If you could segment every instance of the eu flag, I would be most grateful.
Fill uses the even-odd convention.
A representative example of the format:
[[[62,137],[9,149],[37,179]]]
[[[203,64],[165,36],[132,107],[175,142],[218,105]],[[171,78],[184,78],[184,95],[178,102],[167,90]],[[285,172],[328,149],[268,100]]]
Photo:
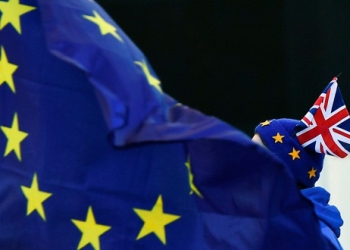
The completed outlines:
[[[311,203],[301,197],[288,170],[275,158],[235,128],[213,117],[209,117],[179,103],[164,93],[160,81],[143,54],[98,4],[91,0],[0,0],[0,106],[0,249],[233,249],[325,249]]]

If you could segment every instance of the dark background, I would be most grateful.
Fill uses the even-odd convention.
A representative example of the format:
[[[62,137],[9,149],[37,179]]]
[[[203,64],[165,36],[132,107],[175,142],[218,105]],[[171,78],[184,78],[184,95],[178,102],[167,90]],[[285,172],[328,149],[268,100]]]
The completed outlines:
[[[350,106],[350,0],[328,1],[303,1],[299,0],[287,1],[231,1],[217,0],[213,1],[177,0],[97,0],[145,54],[161,81],[163,90],[180,102],[207,114],[215,116],[233,125],[252,136],[255,125],[267,119],[286,117],[301,119],[332,78],[342,72],[338,82],[346,104]]]

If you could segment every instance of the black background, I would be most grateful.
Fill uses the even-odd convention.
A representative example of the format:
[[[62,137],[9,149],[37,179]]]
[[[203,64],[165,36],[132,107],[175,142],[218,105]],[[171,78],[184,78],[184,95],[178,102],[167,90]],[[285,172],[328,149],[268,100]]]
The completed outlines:
[[[229,1],[217,0],[213,1],[177,0],[99,0],[98,2],[111,16],[145,54],[161,81],[163,90],[180,102],[207,114],[215,116],[233,125],[252,136],[255,125],[267,119],[286,117],[301,119],[331,79],[339,73],[343,72],[338,81],[346,104],[350,105],[350,0],[330,1],[303,1],[299,0],[287,1]]]

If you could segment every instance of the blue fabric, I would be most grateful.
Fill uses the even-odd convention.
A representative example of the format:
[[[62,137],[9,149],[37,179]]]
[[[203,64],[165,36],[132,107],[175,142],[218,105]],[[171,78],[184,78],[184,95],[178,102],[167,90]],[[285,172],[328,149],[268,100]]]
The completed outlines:
[[[271,150],[271,152],[281,159],[289,168],[298,184],[303,187],[313,187],[316,182],[319,178],[323,167],[324,155],[308,149],[305,149],[300,143],[296,135],[296,127],[300,122],[299,120],[284,118],[274,119],[269,121],[270,123],[266,125],[260,124],[255,128],[255,133],[258,133],[266,147]],[[298,158],[292,158],[290,154],[294,150],[299,151]],[[281,142],[277,142],[274,138],[278,133],[283,137]],[[309,171],[313,169],[315,170],[314,175],[310,176]]]
[[[150,86],[140,66],[136,65],[135,62],[145,62],[148,66],[150,73],[156,78],[156,74],[144,55],[110,17],[94,1],[77,1],[73,4],[69,1],[65,1],[61,4],[53,3],[56,1],[37,0],[40,4],[41,16],[45,33],[45,37],[49,51],[62,60],[75,66],[86,74],[97,95],[113,143],[118,146],[147,141],[166,141],[170,140],[207,138],[214,134],[222,138],[232,138],[236,135],[225,122],[218,123],[216,119],[209,117],[203,117],[201,113],[183,106],[164,93]],[[83,18],[76,18],[85,15],[93,15],[93,11],[97,11],[106,20],[115,26],[118,33],[122,38],[122,43],[110,35],[104,37],[100,35],[97,26]],[[74,20],[74,28],[67,28],[67,20]]]
[[[335,246],[340,246],[334,249],[341,249],[340,244],[337,239],[340,235],[340,228],[343,224],[343,219],[342,221],[341,215],[338,209],[334,206],[328,204],[330,198],[330,194],[324,189],[320,187],[313,187],[315,188],[310,188],[302,190],[301,191],[304,196],[314,204],[315,212],[320,221],[321,228],[322,232],[329,241]]]
[[[0,31],[0,40],[8,62],[19,67],[11,74],[16,91],[11,91],[9,78],[0,85],[0,149],[3,153],[0,162],[0,249],[218,249],[313,249],[325,249],[324,242],[311,204],[301,196],[288,169],[265,149],[251,142],[246,135],[226,123],[179,104],[153,84],[158,81],[149,79],[149,75],[157,78],[146,58],[111,18],[94,1],[80,0],[21,0],[20,4],[36,7],[20,17],[21,33],[11,24],[5,24]],[[98,16],[109,23],[110,34],[103,35],[97,25],[84,17]],[[1,19],[15,8],[1,9],[8,2],[0,1]],[[143,211],[157,216],[150,220],[139,215]],[[164,215],[172,218],[166,225],[161,223],[169,219],[160,220]],[[139,66],[148,63],[148,72]],[[5,63],[5,55],[3,51],[0,59]],[[146,228],[147,221],[151,223],[149,232]]]
[[[320,221],[320,225],[321,231],[325,238],[328,240],[330,248],[332,249],[339,250],[343,250],[343,249],[338,239],[334,233],[324,222]]]

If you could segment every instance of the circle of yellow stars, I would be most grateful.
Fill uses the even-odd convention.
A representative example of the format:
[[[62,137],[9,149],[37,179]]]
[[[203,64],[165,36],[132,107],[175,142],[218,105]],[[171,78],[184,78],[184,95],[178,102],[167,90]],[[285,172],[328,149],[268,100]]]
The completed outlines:
[[[17,32],[18,34],[22,35],[21,22],[21,16],[36,9],[35,7],[30,6],[19,3],[19,0],[10,0],[6,2],[0,0],[0,9],[1,15],[0,26],[0,30],[4,29],[7,25],[11,25]],[[8,156],[13,151],[20,162],[22,160],[21,153],[21,148],[20,146],[22,142],[29,134],[19,129],[19,122],[18,115],[19,114],[15,113],[13,119],[11,127],[1,126],[0,127],[2,131],[5,135],[7,139],[6,149],[5,150],[4,157]],[[6,83],[13,93],[16,93],[15,83],[14,82],[13,75],[19,67],[14,64],[10,63],[5,49],[2,45],[0,53],[0,86]]]
[[[98,12],[94,10],[93,12],[93,16],[85,15],[82,17],[96,24],[98,27],[100,31],[101,35],[105,36],[106,35],[111,35],[115,38],[121,42],[123,42],[123,40],[119,34],[117,32],[117,28],[111,24],[106,21]],[[147,80],[150,85],[154,87],[160,92],[162,92],[162,90],[160,86],[161,82],[151,74],[148,66],[146,62],[144,60],[142,61],[135,61],[134,63],[140,67]]]
[[[287,153],[289,154],[293,161],[296,160],[301,159],[300,156],[300,150],[297,149],[293,147],[291,151],[291,152]],[[283,138],[286,137],[278,132],[277,133],[277,134],[271,137],[273,138],[275,143],[279,143],[283,144]],[[309,179],[314,178],[316,177],[317,168],[316,170],[313,166],[310,171],[307,172],[308,176],[309,174]],[[267,126],[269,126],[273,121],[266,120],[266,121],[260,123],[260,124],[262,127]]]
[[[165,226],[179,219],[180,216],[163,212],[163,202],[162,197],[160,194],[152,210],[147,210],[138,208],[134,208],[134,212],[143,220],[144,224],[135,240],[139,240],[153,232],[165,246],[166,242]],[[72,219],[72,223],[81,231],[82,235],[78,245],[78,249],[82,249],[89,244],[95,249],[100,250],[100,241],[99,237],[111,229],[111,226],[96,223],[94,212],[91,206],[88,209],[85,221],[84,220]],[[20,0],[9,0],[8,2],[0,1],[0,10],[1,14],[0,29],[1,30],[10,24],[18,34],[22,34],[21,20],[23,15],[28,13],[36,9],[36,7],[20,4]],[[47,221],[43,203],[47,201],[53,194],[39,189],[39,182],[37,174],[35,172],[30,186],[21,186],[22,193],[27,201],[27,210],[26,215],[30,216],[36,211],[43,221]],[[29,133],[20,130],[18,114],[14,113],[12,124],[10,127],[4,126],[0,126],[7,139],[7,142],[4,156],[8,156],[13,151],[19,161],[22,161],[21,144],[27,137]],[[19,66],[9,60],[5,48],[1,46],[0,55],[0,86],[6,84],[15,95],[16,91],[15,82],[13,77]],[[110,35],[123,44],[123,39],[118,33],[116,27],[106,21],[98,12],[94,10],[93,16],[83,15],[83,18],[96,24],[102,36]],[[152,75],[146,62],[142,61],[134,61],[135,65],[139,66],[143,72],[149,84],[161,92],[160,81]],[[198,196],[202,196],[193,184],[193,176],[190,169],[190,163],[187,161],[186,166],[188,167],[191,190],[191,193],[195,192]]]

